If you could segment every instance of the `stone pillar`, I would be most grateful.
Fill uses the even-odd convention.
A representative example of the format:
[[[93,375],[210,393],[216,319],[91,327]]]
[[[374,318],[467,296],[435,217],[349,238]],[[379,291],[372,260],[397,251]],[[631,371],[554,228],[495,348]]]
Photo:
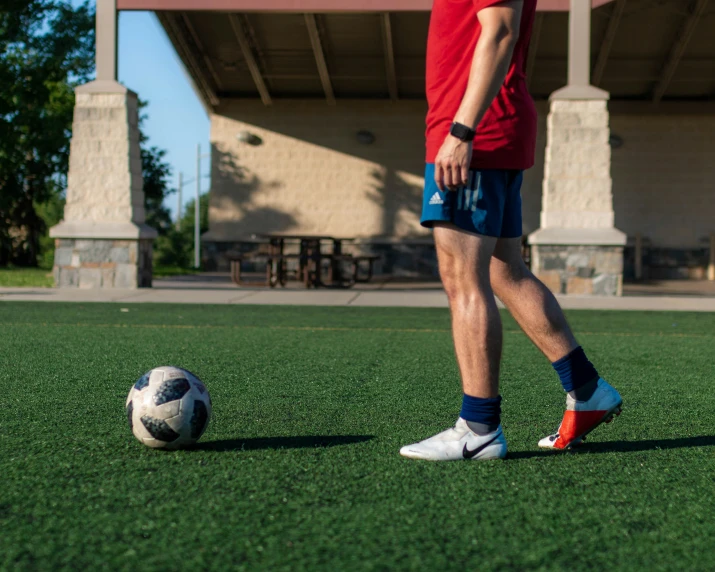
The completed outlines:
[[[64,219],[50,230],[50,236],[55,238],[56,250],[53,270],[56,286],[87,288],[127,288],[150,287],[152,280],[152,244],[157,232],[145,224],[143,183],[139,140],[137,95],[116,81],[116,8],[114,0],[97,0],[97,74],[98,80],[77,88]]]
[[[87,288],[127,288],[150,287],[152,280],[152,242],[157,233],[145,224],[143,181],[139,144],[137,95],[115,82],[97,81],[77,88],[64,220],[50,230],[50,236],[56,239],[54,273],[56,286]]]
[[[612,195],[609,113],[607,107],[608,93],[589,85],[590,0],[571,0],[569,55],[569,85],[552,94],[548,119],[541,219],[541,227],[528,237],[532,248],[532,270],[554,293],[612,295],[622,295],[623,255],[627,235],[615,229]]]

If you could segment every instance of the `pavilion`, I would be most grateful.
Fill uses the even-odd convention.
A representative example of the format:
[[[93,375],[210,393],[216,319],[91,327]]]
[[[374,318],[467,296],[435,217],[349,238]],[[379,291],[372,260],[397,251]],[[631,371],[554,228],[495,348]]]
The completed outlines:
[[[205,268],[226,270],[230,256],[245,249],[256,232],[309,233],[357,237],[359,250],[381,254],[380,272],[405,275],[437,272],[431,236],[418,225],[424,164],[424,64],[431,0],[97,0],[97,81],[78,88],[64,221],[51,230],[57,241],[55,276],[60,287],[134,287],[151,285],[151,244],[156,232],[145,225],[138,145],[136,95],[117,82],[117,11],[153,10],[171,41],[211,119],[212,186],[210,193],[210,229],[202,238]],[[531,245],[531,269],[556,293],[620,295],[624,276],[704,278],[709,269],[715,278],[715,2],[704,0],[540,0],[527,67],[527,81],[540,113],[537,164],[526,175],[523,191],[525,240]]]

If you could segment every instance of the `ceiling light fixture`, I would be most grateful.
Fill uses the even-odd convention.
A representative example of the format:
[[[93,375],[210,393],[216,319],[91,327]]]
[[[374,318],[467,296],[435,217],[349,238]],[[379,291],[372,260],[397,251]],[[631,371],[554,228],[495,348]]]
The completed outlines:
[[[364,145],[372,145],[375,141],[375,135],[371,131],[365,130],[361,130],[356,133],[356,138],[358,142]]]

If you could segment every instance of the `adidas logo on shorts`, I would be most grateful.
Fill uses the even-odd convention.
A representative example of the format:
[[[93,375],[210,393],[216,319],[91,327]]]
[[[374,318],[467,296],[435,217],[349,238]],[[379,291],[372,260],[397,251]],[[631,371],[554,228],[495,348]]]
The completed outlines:
[[[441,205],[445,203],[438,192],[435,192],[433,196],[431,198],[429,202],[429,205]]]

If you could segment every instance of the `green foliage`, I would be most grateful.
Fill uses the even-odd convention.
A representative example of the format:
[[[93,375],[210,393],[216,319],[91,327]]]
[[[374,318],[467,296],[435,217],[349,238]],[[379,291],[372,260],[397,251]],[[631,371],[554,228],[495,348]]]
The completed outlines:
[[[45,288],[52,287],[54,282],[51,271],[46,268],[23,268],[9,267],[7,268],[0,268],[0,287]]]
[[[171,229],[172,225],[170,212],[164,205],[164,199],[176,190],[169,187],[169,180],[172,173],[170,165],[164,161],[167,152],[155,146],[148,147],[148,138],[142,130],[143,125],[147,118],[146,114],[140,114],[139,126],[140,130],[140,139],[143,179],[143,188],[145,196],[146,223],[157,230],[160,236],[166,235]],[[140,111],[147,106],[146,102],[140,100],[139,105]]]
[[[164,235],[160,235],[155,244],[155,260],[158,265],[171,266],[186,268],[193,266],[194,250],[195,206],[195,198],[187,203],[178,229],[170,228]],[[208,231],[208,214],[209,194],[203,194],[200,198],[200,230],[202,234]]]
[[[187,275],[196,274],[200,273],[200,270],[195,270],[195,269],[177,266],[169,266],[155,265],[153,269],[153,277],[158,278]]]
[[[0,159],[0,266],[8,265],[52,267],[54,243],[46,231],[62,219],[74,105],[74,87],[90,80],[94,72],[94,12],[88,1],[75,9],[67,0],[6,0],[0,13]],[[146,115],[140,118],[140,139],[147,223],[164,235],[171,230],[170,213],[163,205],[164,198],[173,192],[169,187],[171,168],[164,160],[166,152],[154,146],[148,146],[147,138],[141,131]]]
[[[162,235],[157,238],[154,245],[154,261],[156,265],[171,267],[189,268],[191,261],[193,240],[183,232],[173,229]]]
[[[46,230],[60,222],[63,216],[65,200],[59,193],[55,193],[48,198],[45,202],[34,205],[36,212],[43,222]],[[40,247],[40,256],[38,260],[38,265],[40,268],[51,269],[53,265],[54,255],[54,239],[50,238],[49,233],[45,231],[40,237],[39,243]]]
[[[77,8],[62,0],[7,0],[0,16],[0,153],[0,266],[12,263],[22,266],[33,266],[37,264],[41,246],[41,238],[48,225],[34,206],[60,196],[65,186],[65,174],[68,169],[70,133],[74,106],[74,87],[91,79],[94,63],[94,15],[88,2]]]
[[[181,220],[181,230],[189,233],[191,237],[193,237],[195,225],[195,199],[191,199],[186,204],[184,208],[184,213]],[[209,227],[208,206],[209,208],[209,196],[206,192],[205,194],[200,195],[200,232],[204,233],[208,231]]]

